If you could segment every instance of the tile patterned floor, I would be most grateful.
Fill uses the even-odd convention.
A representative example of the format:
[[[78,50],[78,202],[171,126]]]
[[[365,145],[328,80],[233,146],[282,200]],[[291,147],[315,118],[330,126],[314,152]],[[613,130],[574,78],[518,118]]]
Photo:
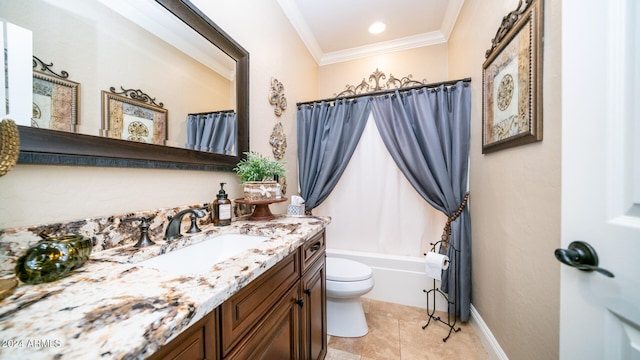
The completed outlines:
[[[488,356],[470,323],[458,323],[462,331],[453,334],[446,342],[441,341],[450,330],[447,326],[437,321],[432,321],[426,329],[421,329],[427,319],[426,310],[418,308],[362,298],[370,333],[360,338],[351,338],[329,337],[328,350],[326,360],[451,360],[459,359],[472,360],[488,360]]]

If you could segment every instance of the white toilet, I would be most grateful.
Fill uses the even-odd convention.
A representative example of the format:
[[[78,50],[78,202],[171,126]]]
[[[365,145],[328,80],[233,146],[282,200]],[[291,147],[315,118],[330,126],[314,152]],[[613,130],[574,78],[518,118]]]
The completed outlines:
[[[327,333],[332,336],[345,337],[360,337],[368,334],[368,327],[360,300],[360,296],[369,292],[374,287],[373,270],[367,265],[351,260],[340,258],[326,257],[326,283],[327,305]]]

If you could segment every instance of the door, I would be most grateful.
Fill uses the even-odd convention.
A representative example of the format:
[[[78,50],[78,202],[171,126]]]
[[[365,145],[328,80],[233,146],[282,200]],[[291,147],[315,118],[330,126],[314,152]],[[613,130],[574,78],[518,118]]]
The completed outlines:
[[[612,272],[616,277],[610,278],[596,272],[582,271],[565,265],[561,265],[560,359],[640,359],[640,84],[640,3],[636,0],[602,0],[574,1],[564,0],[562,6],[562,246],[565,250],[572,241],[581,240],[593,246],[599,258],[599,266]],[[555,121],[548,118],[543,121]]]

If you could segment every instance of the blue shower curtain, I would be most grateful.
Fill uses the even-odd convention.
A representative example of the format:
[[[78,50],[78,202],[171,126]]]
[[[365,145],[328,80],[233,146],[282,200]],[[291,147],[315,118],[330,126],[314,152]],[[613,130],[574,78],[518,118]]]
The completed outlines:
[[[451,223],[451,233],[449,241],[460,253],[459,267],[453,265],[445,272],[442,283],[442,289],[452,297],[454,293],[449,285],[454,283],[456,268],[460,271],[459,291],[456,295],[456,302],[459,306],[459,316],[462,322],[468,321],[470,308],[471,282],[471,227],[468,207],[464,206],[467,189],[470,133],[470,88],[467,83],[461,81],[450,87],[441,86],[434,89],[413,90],[382,97],[372,98],[372,109],[376,123],[384,143],[394,160],[408,180],[420,195],[434,207],[448,216]],[[453,249],[449,246],[447,255],[453,260]]]
[[[229,155],[236,155],[237,133],[237,113],[230,111],[222,111],[220,112],[215,112],[195,114],[189,114],[187,120],[187,142],[186,147],[190,149]]]
[[[334,106],[326,102],[299,106],[297,113],[297,126],[299,177],[301,196],[305,199],[306,212],[309,212],[325,200],[334,188],[345,169],[353,153],[365,127],[370,111],[370,103],[369,98],[359,98],[361,99],[336,101]]]

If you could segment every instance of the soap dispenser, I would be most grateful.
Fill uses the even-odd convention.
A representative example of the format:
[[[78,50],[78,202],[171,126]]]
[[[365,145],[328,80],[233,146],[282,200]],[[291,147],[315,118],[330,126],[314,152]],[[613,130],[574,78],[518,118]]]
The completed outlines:
[[[212,221],[215,226],[226,226],[231,224],[231,215],[232,211],[231,201],[228,199],[227,194],[224,190],[225,183],[220,183],[220,189],[217,195],[217,199],[212,204],[213,209],[212,214],[213,218]]]

